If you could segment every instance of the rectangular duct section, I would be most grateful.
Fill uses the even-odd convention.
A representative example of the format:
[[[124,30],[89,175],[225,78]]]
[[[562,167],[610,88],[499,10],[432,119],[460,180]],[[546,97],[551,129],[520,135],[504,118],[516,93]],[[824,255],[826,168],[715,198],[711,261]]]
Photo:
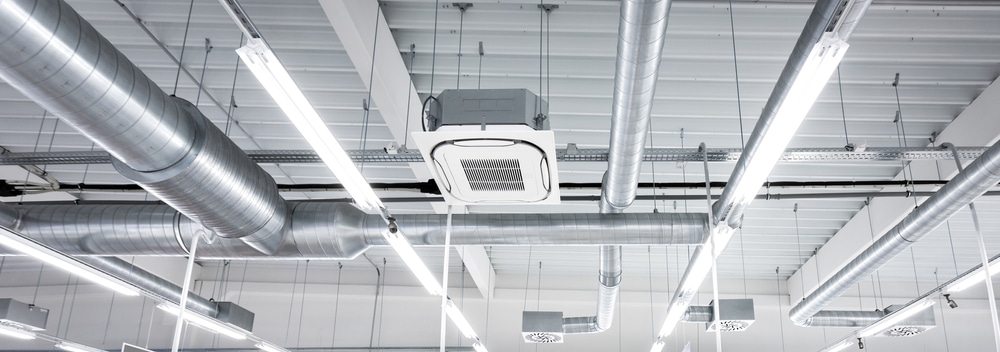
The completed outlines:
[[[934,309],[925,309],[900,322],[888,329],[877,334],[876,336],[895,337],[907,337],[922,333],[936,326],[934,314]],[[884,309],[886,314],[890,314],[898,310],[902,309],[905,305],[892,305]]]
[[[218,309],[218,313],[216,317],[219,321],[232,325],[247,331],[252,331],[255,314],[252,312],[232,302],[218,302],[217,305]]]
[[[522,312],[522,335],[525,343],[562,343],[564,335],[563,326],[563,312],[528,311]]]
[[[0,299],[0,324],[8,325],[34,331],[45,330],[49,309],[38,307],[32,304],[23,303],[9,298]]]
[[[747,329],[755,320],[754,304],[752,299],[719,299],[719,320],[714,317],[715,301],[711,302],[708,306],[690,306],[680,320],[687,323],[705,323],[707,332],[712,332],[721,327],[721,331],[726,332],[743,331]]]

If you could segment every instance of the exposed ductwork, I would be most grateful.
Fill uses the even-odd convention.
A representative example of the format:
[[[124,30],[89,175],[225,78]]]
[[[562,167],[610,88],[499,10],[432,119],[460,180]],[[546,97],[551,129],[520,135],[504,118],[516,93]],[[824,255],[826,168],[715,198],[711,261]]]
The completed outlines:
[[[608,167],[603,179],[600,207],[601,214],[613,214],[622,212],[635,200],[658,75],[671,1],[667,0],[621,0],[614,93],[613,98],[611,135],[609,144]],[[600,264],[597,315],[592,317],[564,317],[564,333],[593,333],[605,331],[612,325],[621,279],[621,246],[601,246],[600,251]]]
[[[794,307],[790,310],[790,318],[796,325],[804,325],[823,308],[856,284],[938,227],[1000,181],[1000,143],[996,143],[959,173],[955,177],[861,253],[823,283]]]
[[[146,292],[161,299],[178,305],[181,297],[182,288],[164,279],[116,257],[98,256],[81,256],[76,259],[134,285]],[[187,309],[211,317],[218,316],[218,307],[215,302],[189,292],[187,302]]]
[[[13,0],[0,2],[0,77],[48,111],[58,116],[114,156],[114,166],[119,172],[174,208],[222,237],[240,238],[247,244],[263,253],[272,253],[280,247],[288,224],[288,209],[270,175],[258,166],[237,146],[188,102],[169,96],[63,1]]]
[[[9,228],[61,252],[73,255],[131,255],[182,256],[188,254],[185,246],[202,227],[169,207],[161,204],[141,203],[135,204],[43,205],[24,205],[16,208],[0,204],[0,225]],[[599,245],[618,244],[641,245],[688,245],[701,243],[708,228],[708,219],[706,214],[678,214],[674,213],[629,214],[453,214],[452,245]],[[289,240],[270,257],[253,250],[234,239],[218,238],[213,242],[198,244],[198,258],[239,258],[243,259],[294,258],[345,259],[356,257],[372,246],[388,245],[381,233],[385,228],[384,220],[378,215],[366,214],[350,204],[333,202],[289,202],[292,212],[292,223],[288,232]],[[424,215],[396,215],[397,223],[406,228],[410,242],[416,245],[444,245],[445,215],[428,214]],[[620,271],[620,253],[614,250],[614,257],[602,258],[602,286],[614,286],[619,278],[612,273]]]
[[[846,311],[824,310],[818,312],[804,322],[801,326],[810,327],[839,327],[850,328],[867,326],[877,321],[887,314],[883,311]]]

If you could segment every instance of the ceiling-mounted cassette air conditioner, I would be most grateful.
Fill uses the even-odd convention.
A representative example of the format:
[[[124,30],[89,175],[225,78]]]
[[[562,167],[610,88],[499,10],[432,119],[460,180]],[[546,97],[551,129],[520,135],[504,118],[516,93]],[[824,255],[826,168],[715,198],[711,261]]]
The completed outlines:
[[[437,98],[431,98],[426,114],[428,132],[415,132],[413,136],[447,203],[456,205],[559,204],[559,186],[553,133],[548,130],[547,103],[526,89],[479,89],[473,90],[445,90]]]

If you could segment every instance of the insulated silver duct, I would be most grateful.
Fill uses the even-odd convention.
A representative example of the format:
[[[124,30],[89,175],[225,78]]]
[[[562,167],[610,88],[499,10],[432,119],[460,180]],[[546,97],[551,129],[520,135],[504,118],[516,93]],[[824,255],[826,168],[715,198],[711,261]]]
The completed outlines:
[[[58,116],[114,156],[117,170],[172,207],[223,237],[239,238],[257,250],[271,254],[280,246],[287,223],[287,207],[271,177],[189,103],[169,96],[147,77],[107,40],[63,1],[10,0],[0,2],[0,77],[48,111]]]
[[[824,307],[866,277],[931,232],[995,185],[1000,181],[1000,141],[991,147],[933,195],[861,253],[791,309],[790,318],[796,325],[803,325]]]
[[[825,32],[835,32],[843,41],[848,39],[871,3],[871,0],[820,0],[816,4],[785,65],[771,93],[738,161],[728,180],[727,186],[722,192],[718,201],[713,204],[714,223],[725,221],[732,228],[739,228],[747,204],[735,204],[736,186],[742,184],[746,171],[763,143],[763,139],[773,122],[779,108],[790,91],[793,83],[804,65],[812,48]]]
[[[842,327],[847,328],[868,326],[877,321],[886,315],[884,311],[842,311],[824,310],[818,312],[807,320],[800,326],[811,327]]]
[[[603,179],[600,207],[601,214],[621,213],[633,202],[636,196],[643,155],[658,75],[671,1],[667,0],[621,0],[615,81],[613,97],[611,134],[609,144],[608,167]],[[601,269],[599,273],[599,286],[596,317],[568,318],[564,321],[564,333],[588,333],[605,331],[612,325],[621,277],[621,248],[617,246],[601,246],[600,251]]]
[[[188,252],[182,243],[190,243],[193,235],[204,228],[167,206],[159,204],[134,204],[38,205],[11,206],[0,204],[0,226],[7,227],[63,253],[74,255],[136,255],[183,256]],[[701,243],[708,228],[707,214],[652,214],[453,214],[453,229],[451,241],[453,245],[688,245]],[[295,258],[346,259],[356,257],[371,246],[387,245],[381,233],[386,225],[379,215],[366,214],[350,204],[333,202],[289,202],[292,209],[292,219],[287,242],[272,256],[267,256],[244,245],[236,239],[217,238],[214,242],[198,244],[198,258],[281,259]],[[445,215],[395,215],[398,222],[414,245],[444,245]],[[602,257],[602,286],[610,287],[617,283],[620,270],[620,254],[614,250],[610,257]]]
[[[164,279],[116,257],[96,256],[81,256],[76,259],[132,284],[146,292],[166,301],[179,305],[182,288]],[[211,317],[217,316],[218,308],[215,302],[189,292],[186,309]]]

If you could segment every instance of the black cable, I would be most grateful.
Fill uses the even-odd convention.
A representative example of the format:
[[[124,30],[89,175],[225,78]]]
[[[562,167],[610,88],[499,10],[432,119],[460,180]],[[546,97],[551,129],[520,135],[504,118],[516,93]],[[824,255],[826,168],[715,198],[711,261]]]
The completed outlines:
[[[422,131],[427,132],[426,118],[427,103],[431,100],[433,100],[439,104],[440,104],[439,100],[435,97],[433,95],[429,95],[423,102],[422,104],[421,115],[421,121]]]

